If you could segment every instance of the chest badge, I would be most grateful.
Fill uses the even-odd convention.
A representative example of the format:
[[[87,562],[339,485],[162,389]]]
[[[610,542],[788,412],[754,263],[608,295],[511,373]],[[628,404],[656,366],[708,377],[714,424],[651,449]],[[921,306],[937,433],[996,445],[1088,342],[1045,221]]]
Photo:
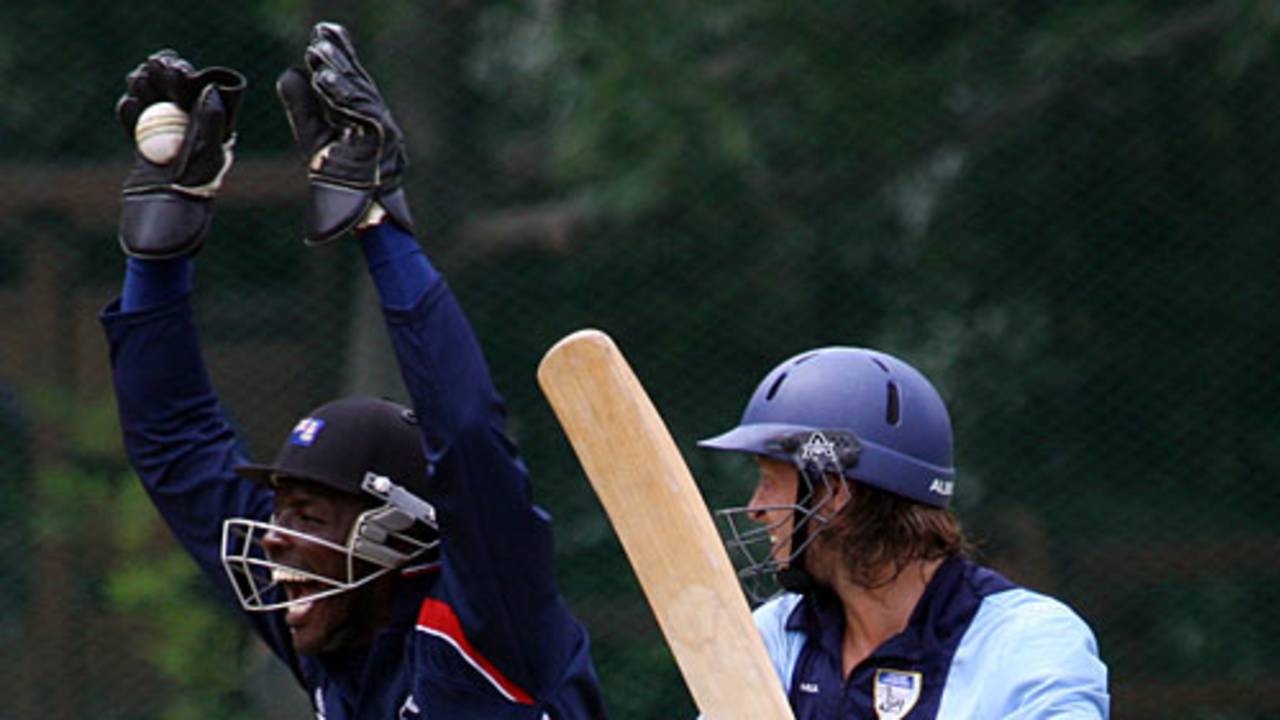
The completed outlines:
[[[906,717],[916,704],[921,694],[923,677],[921,673],[887,669],[877,669],[874,678],[874,703],[877,720],[899,720]]]

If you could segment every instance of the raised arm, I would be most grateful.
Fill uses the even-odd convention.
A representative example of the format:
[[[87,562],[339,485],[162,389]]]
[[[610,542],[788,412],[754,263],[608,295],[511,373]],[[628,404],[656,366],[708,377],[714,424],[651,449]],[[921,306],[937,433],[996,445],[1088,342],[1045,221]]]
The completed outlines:
[[[127,257],[123,294],[104,309],[101,318],[109,342],[111,370],[128,459],[175,536],[229,600],[233,599],[220,559],[222,520],[231,515],[266,517],[272,509],[269,492],[234,475],[232,468],[246,459],[213,391],[203,359],[189,301],[196,252],[202,247],[208,230],[213,200],[231,163],[236,114],[246,81],[239,73],[219,67],[198,71],[171,50],[153,54],[128,76],[127,89],[116,108],[128,137],[134,138],[140,121],[156,115],[145,111],[161,103],[172,103],[168,117],[177,121],[172,158],[153,154],[154,162],[139,152],[124,185],[119,241]],[[275,651],[288,659],[291,651],[281,627],[264,616],[250,618]]]
[[[414,240],[399,175],[405,165],[402,136],[375,84],[358,62],[350,39],[339,25],[319,24],[307,52],[307,68],[287,71],[277,84],[299,143],[311,166],[312,204],[307,233],[308,242],[323,242],[355,226],[373,279],[382,299],[389,335],[421,425],[430,478],[427,499],[437,507],[444,569],[438,598],[424,605],[419,627],[477,651],[511,687],[503,691],[540,700],[562,693],[564,685],[591,676],[585,632],[565,608],[553,578],[550,518],[532,503],[528,473],[505,429],[505,406],[493,384],[479,344],[451,291]],[[563,709],[566,717],[598,717],[604,712],[598,708]]]

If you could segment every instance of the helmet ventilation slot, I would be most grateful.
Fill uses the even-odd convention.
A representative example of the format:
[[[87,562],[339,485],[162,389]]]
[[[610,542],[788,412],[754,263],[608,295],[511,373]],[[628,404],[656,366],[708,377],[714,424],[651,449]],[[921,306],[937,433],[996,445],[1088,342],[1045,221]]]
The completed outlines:
[[[898,425],[900,421],[900,400],[899,391],[896,383],[890,382],[887,385],[886,422],[891,425]]]
[[[765,398],[766,401],[772,401],[776,395],[785,380],[789,374],[784,372],[778,377],[770,387]]]

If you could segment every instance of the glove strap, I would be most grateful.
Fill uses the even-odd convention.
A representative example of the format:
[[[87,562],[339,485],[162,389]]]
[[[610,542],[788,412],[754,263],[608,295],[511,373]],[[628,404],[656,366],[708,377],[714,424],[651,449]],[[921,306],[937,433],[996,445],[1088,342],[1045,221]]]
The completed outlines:
[[[122,202],[119,242],[126,255],[147,259],[162,259],[195,254],[203,245],[211,223],[212,211],[212,200],[159,191],[154,193],[124,195]]]
[[[223,160],[217,174],[206,183],[196,186],[182,185],[174,183],[156,183],[123,188],[122,194],[126,196],[137,195],[149,195],[157,192],[166,191],[201,199],[212,199],[220,189],[223,181],[233,164],[235,139],[234,135],[222,145]]]
[[[373,191],[338,184],[323,182],[313,177],[311,181],[305,243],[311,246],[322,245],[334,241],[353,228],[364,217],[374,200]]]

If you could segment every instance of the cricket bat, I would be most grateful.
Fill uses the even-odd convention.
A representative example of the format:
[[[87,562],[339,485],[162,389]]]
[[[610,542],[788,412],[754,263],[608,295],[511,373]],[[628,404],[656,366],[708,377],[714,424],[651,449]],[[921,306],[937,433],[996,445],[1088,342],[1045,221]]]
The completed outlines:
[[[664,422],[616,345],[604,332],[588,329],[566,336],[548,351],[538,367],[538,380],[617,533],[696,704],[706,720],[792,720],[793,716],[737,581],[736,575],[703,499]]]

